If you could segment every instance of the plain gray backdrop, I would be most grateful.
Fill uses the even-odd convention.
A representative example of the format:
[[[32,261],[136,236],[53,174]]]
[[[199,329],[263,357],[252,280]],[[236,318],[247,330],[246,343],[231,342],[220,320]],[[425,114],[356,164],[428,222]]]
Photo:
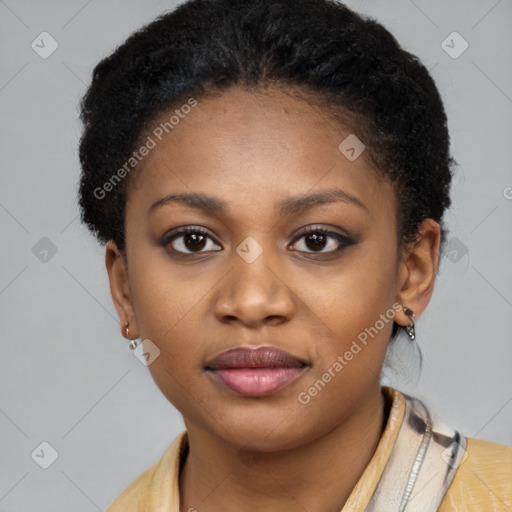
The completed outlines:
[[[147,369],[128,348],[128,342],[120,335],[117,316],[111,300],[104,263],[104,250],[79,223],[76,194],[79,171],[77,145],[80,132],[77,104],[91,78],[93,67],[136,29],[178,2],[157,0],[50,1],[0,0],[0,127],[1,167],[0,212],[1,237],[0,304],[2,342],[0,360],[0,512],[104,511],[116,496],[145,469],[156,462],[184,426],[180,415],[158,390]],[[424,400],[435,413],[467,436],[512,445],[512,266],[512,122],[512,73],[510,63],[512,4],[511,0],[397,1],[348,1],[349,6],[382,22],[406,49],[419,56],[433,75],[446,106],[454,156],[459,163],[452,187],[453,206],[445,217],[450,230],[448,248],[443,255],[435,292],[429,307],[417,323],[417,342],[425,356],[421,377],[406,339],[399,343],[395,371],[384,382]]]

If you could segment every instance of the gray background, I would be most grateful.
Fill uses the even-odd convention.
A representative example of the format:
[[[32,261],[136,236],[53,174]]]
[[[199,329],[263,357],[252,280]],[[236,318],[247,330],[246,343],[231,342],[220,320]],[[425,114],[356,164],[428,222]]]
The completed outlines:
[[[181,417],[158,390],[146,368],[136,359],[121,336],[104,269],[104,251],[79,224],[75,188],[79,177],[77,103],[90,79],[93,66],[136,29],[176,3],[169,1],[0,1],[0,116],[1,177],[0,200],[1,252],[0,281],[1,346],[0,371],[0,511],[103,511],[138,474],[156,461],[183,427]],[[452,140],[452,152],[460,164],[452,188],[453,206],[447,217],[451,242],[443,258],[434,298],[417,324],[417,340],[425,357],[421,378],[406,339],[397,346],[402,361],[386,382],[423,399],[442,418],[469,436],[512,445],[512,375],[510,371],[512,314],[512,198],[511,147],[512,73],[510,65],[512,6],[511,0],[349,2],[350,6],[381,21],[410,52],[417,54],[431,71],[445,101]],[[60,46],[51,56],[44,60],[30,46],[43,30],[49,32]],[[45,471],[30,455],[45,440],[59,453],[55,462]],[[454,60],[440,44],[455,30],[470,44],[467,50]],[[41,253],[47,243],[48,238],[58,252]]]

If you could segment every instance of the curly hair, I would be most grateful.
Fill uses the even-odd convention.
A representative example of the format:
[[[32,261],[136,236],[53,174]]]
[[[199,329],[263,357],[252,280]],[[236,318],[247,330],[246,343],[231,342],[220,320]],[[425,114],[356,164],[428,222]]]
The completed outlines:
[[[136,31],[110,55],[99,62],[93,71],[93,79],[80,104],[83,129],[79,150],[82,171],[79,189],[79,202],[82,220],[101,242],[114,241],[121,252],[125,249],[125,211],[127,188],[137,172],[130,173],[106,194],[97,193],[130,158],[152,121],[163,112],[185,102],[191,97],[200,99],[236,86],[256,91],[271,87],[287,91],[300,91],[328,108],[328,113],[340,120],[340,125],[351,130],[366,146],[365,155],[382,176],[391,181],[397,196],[397,232],[398,248],[415,241],[422,221],[430,217],[441,225],[441,248],[446,237],[442,216],[451,203],[449,191],[455,161],[450,155],[447,121],[441,97],[432,78],[417,57],[402,48],[392,34],[374,19],[360,15],[344,5],[331,0],[189,0]]]

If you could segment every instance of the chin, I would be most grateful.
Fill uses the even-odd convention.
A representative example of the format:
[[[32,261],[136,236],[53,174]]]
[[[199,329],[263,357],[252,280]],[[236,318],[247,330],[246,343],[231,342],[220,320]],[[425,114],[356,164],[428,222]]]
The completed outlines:
[[[222,415],[217,416],[213,422],[210,418],[202,418],[208,422],[207,429],[212,434],[218,437],[235,448],[243,450],[251,450],[263,452],[273,452],[294,449],[310,442],[324,433],[321,424],[309,414],[310,422],[305,421],[303,416],[299,417],[301,410],[286,408],[281,405],[276,408],[261,406],[243,409],[234,407],[223,411]],[[330,429],[326,426],[325,433]]]

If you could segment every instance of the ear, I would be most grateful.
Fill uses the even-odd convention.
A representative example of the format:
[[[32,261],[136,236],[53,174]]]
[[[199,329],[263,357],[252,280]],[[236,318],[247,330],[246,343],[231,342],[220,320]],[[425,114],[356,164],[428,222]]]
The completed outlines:
[[[399,276],[397,301],[404,307],[414,310],[417,320],[427,306],[433,293],[439,263],[440,233],[440,225],[432,219],[425,219],[420,226],[417,242],[404,250],[399,266]],[[404,326],[410,324],[410,317],[402,310],[396,312],[395,322]]]
[[[105,262],[110,284],[110,289],[114,305],[119,316],[121,333],[126,338],[130,340],[139,337],[133,306],[129,284],[127,269],[127,264],[118,248],[112,239],[106,244]],[[129,338],[126,334],[126,324],[129,324]]]

